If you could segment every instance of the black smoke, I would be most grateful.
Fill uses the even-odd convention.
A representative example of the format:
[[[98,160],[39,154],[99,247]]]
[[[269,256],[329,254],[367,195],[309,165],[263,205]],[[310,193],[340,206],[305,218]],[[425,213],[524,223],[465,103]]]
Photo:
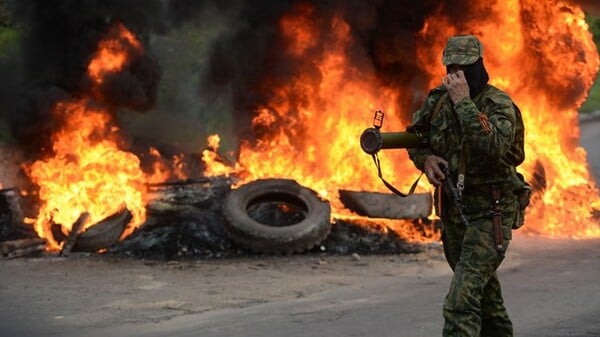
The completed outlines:
[[[196,114],[209,125],[223,114],[223,109],[210,109],[220,104],[229,108],[235,136],[251,140],[269,137],[270,128],[252,128],[251,121],[259,107],[276,109],[268,104],[292,78],[306,77],[313,80],[305,88],[288,90],[285,94],[289,110],[273,116],[287,115],[292,121],[318,90],[321,77],[318,60],[310,57],[295,57],[284,52],[289,42],[282,36],[279,24],[282,17],[311,7],[310,22],[323,33],[309,51],[309,55],[322,55],[334,42],[335,36],[328,34],[334,17],[342,18],[348,25],[354,42],[346,52],[357,67],[365,66],[374,71],[381,87],[403,92],[397,104],[407,121],[428,90],[429,72],[418,59],[417,48],[426,49],[434,46],[434,37],[421,33],[427,21],[434,32],[454,31],[464,34],[478,34],[476,22],[490,22],[499,14],[492,12],[496,1],[378,0],[326,0],[322,1],[296,0],[148,0],[142,1],[120,0],[6,0],[12,23],[23,33],[21,52],[8,60],[0,60],[0,71],[6,78],[0,82],[0,109],[10,121],[17,138],[30,142],[31,135],[42,135],[31,147],[38,149],[56,122],[47,111],[50,104],[62,91],[66,95],[85,95],[90,89],[85,77],[86,67],[99,41],[115,22],[121,22],[139,38],[145,49],[125,71],[109,78],[103,92],[109,106],[149,112],[158,105],[161,76],[160,62],[153,56],[152,39],[153,35],[185,34],[185,25],[191,23],[208,32],[219,29],[207,47],[207,51],[189,71],[197,72],[197,93],[204,104]],[[272,125],[285,131],[288,120],[278,119]],[[577,0],[587,8],[595,8],[595,1]],[[168,102],[167,106],[177,106],[174,97],[159,97]],[[168,118],[162,118],[160,128],[169,128]],[[294,134],[302,135],[302,130],[294,130]],[[176,51],[167,55],[177,57]],[[295,137],[299,143],[303,137]]]
[[[91,94],[86,74],[87,66],[100,41],[114,24],[123,23],[145,46],[151,33],[165,31],[166,27],[162,19],[163,5],[160,0],[145,0],[142,6],[133,5],[132,1],[120,0],[7,0],[6,7],[12,23],[21,33],[20,51],[11,58],[0,61],[0,71],[11,79],[0,82],[2,112],[9,115],[2,117],[10,123],[14,136],[27,152],[35,152],[47,147],[48,134],[56,122],[50,114],[51,107],[54,101],[68,95],[77,97]],[[134,110],[145,111],[155,105],[161,72],[159,66],[149,49],[143,54],[138,55],[125,70],[107,79],[108,83],[101,88],[104,97],[111,97],[106,102],[110,108],[126,107]]]
[[[294,78],[308,74],[314,79],[313,90],[317,90],[321,74],[315,59],[294,57],[282,52],[289,42],[280,35],[279,22],[282,16],[291,15],[304,8],[310,8],[312,24],[326,34],[312,47],[311,53],[318,56],[328,49],[335,37],[327,35],[334,17],[339,17],[349,24],[354,43],[347,52],[355,61],[373,68],[383,86],[405,91],[426,92],[426,69],[420,68],[414,46],[429,44],[417,35],[429,17],[439,15],[458,22],[457,27],[468,31],[469,27],[460,27],[466,16],[484,19],[490,14],[487,6],[478,6],[466,1],[451,2],[437,1],[350,0],[308,1],[304,0],[258,1],[233,0],[215,1],[170,0],[150,0],[139,2],[124,0],[8,0],[7,6],[12,22],[24,32],[21,53],[1,68],[4,73],[15,72],[13,81],[2,81],[1,106],[12,103],[9,119],[16,135],[24,144],[31,143],[30,135],[39,131],[44,136],[55,122],[47,111],[38,109],[39,105],[46,106],[49,98],[42,93],[47,90],[52,98],[61,90],[70,95],[85,95],[91,86],[84,73],[99,41],[116,22],[122,23],[138,37],[147,49],[126,70],[108,78],[102,89],[107,104],[115,108],[123,107],[140,111],[151,110],[156,104],[160,75],[160,66],[149,48],[151,34],[164,34],[185,24],[200,19],[209,8],[228,18],[229,27],[211,44],[206,63],[200,76],[199,94],[205,101],[222,100],[223,92],[230,92],[235,134],[242,138],[251,139],[269,137],[269,129],[252,129],[250,123],[258,107],[266,106],[277,90]],[[311,100],[311,92],[299,91],[287,92],[290,109],[283,113],[292,118]],[[416,99],[407,98],[398,102],[401,111],[414,111]],[[29,147],[39,147],[40,140]],[[286,120],[281,120],[279,126],[285,126]],[[303,130],[294,130],[299,135]]]
[[[422,30],[427,19],[433,16],[445,17],[449,22],[456,22],[456,28],[464,33],[477,33],[466,23],[472,19],[485,20],[493,14],[488,3],[480,5],[467,1],[455,1],[451,2],[430,0],[420,1],[375,0],[366,2],[357,0],[339,1],[289,1],[249,1],[237,18],[238,25],[226,36],[216,42],[210,60],[210,64],[201,89],[202,96],[218,93],[231,86],[233,90],[233,102],[237,134],[251,139],[269,137],[263,129],[252,129],[250,121],[256,113],[255,107],[264,105],[289,80],[302,74],[314,74],[315,79],[320,77],[318,63],[313,59],[299,59],[284,55],[286,41],[281,38],[278,26],[281,17],[299,10],[301,6],[311,6],[314,10],[311,15],[313,22],[323,32],[328,32],[335,16],[341,17],[349,24],[354,42],[347,52],[357,64],[366,64],[373,68],[382,86],[403,91],[427,92],[427,70],[420,67],[415,46],[434,46],[433,41],[423,40],[418,33]],[[290,110],[285,112],[285,116],[294,116],[307,101],[309,92],[289,92]],[[421,100],[409,97],[397,103],[401,111],[412,112]],[[312,50],[315,56],[328,48],[333,41],[323,38]],[[406,113],[405,119],[410,119],[410,113]],[[301,135],[301,130],[293,130]]]

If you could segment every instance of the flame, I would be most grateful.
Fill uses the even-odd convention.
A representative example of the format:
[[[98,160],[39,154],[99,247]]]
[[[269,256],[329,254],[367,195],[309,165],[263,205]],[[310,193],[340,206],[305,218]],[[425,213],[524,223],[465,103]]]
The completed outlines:
[[[147,175],[147,180],[150,184],[163,182],[167,180],[171,176],[172,168],[171,166],[166,164],[162,158],[161,154],[156,148],[152,147],[149,150],[150,156],[154,159],[152,165],[152,173]]]
[[[139,159],[133,154],[119,150],[115,138],[117,129],[105,130],[111,118],[107,112],[99,108],[91,106],[89,101],[83,100],[58,102],[54,112],[65,117],[66,124],[53,135],[54,141],[53,145],[54,157],[34,162],[29,168],[28,174],[39,187],[39,197],[42,202],[34,227],[39,236],[48,240],[52,249],[60,247],[52,235],[50,226],[54,223],[61,225],[63,233],[68,235],[73,224],[83,212],[89,212],[90,219],[83,228],[87,228],[120,210],[124,203],[132,213],[133,219],[124,232],[123,237],[128,235],[145,220],[145,178],[140,168]]]
[[[337,17],[331,24],[332,36],[328,50],[321,58],[319,68],[323,76],[322,82],[302,74],[286,87],[280,88],[268,107],[259,108],[253,122],[254,129],[267,128],[276,130],[268,137],[259,139],[256,144],[242,142],[239,161],[248,175],[245,180],[269,177],[287,177],[295,179],[301,184],[310,187],[329,200],[334,208],[340,212],[345,211],[337,195],[337,190],[346,186],[364,190],[377,190],[380,183],[373,178],[373,164],[359,152],[358,138],[365,126],[364,121],[359,122],[377,108],[383,107],[390,116],[391,125],[400,128],[395,103],[398,95],[392,91],[376,87],[374,75],[362,73],[350,63],[344,52],[351,40],[348,25]],[[296,33],[305,18],[292,16],[283,18],[282,23],[289,23],[296,28],[289,38],[301,38],[290,43],[289,56],[300,58],[310,57],[310,51],[303,47],[305,42],[304,35]],[[315,97],[291,114],[290,93],[305,92],[305,98]],[[415,176],[416,172],[403,151],[394,155],[403,158],[396,162],[405,163],[403,170]],[[391,165],[384,174],[393,176]]]
[[[72,225],[84,211],[89,213],[89,220],[84,226],[84,230],[125,207],[132,213],[133,217],[120,238],[128,236],[145,221],[146,178],[140,167],[140,161],[134,154],[120,150],[118,146],[118,128],[112,126],[112,117],[109,110],[89,98],[66,100],[57,103],[53,111],[59,121],[63,121],[63,125],[52,135],[54,157],[36,161],[26,169],[32,180],[39,188],[40,210],[33,226],[39,236],[48,240],[50,250],[60,248],[51,231],[52,224],[59,224],[64,235],[70,233]],[[127,46],[142,48],[131,32],[118,23],[109,32],[106,38],[99,43],[99,49],[88,65],[88,76],[94,81],[96,88],[103,83],[103,77],[111,73],[119,71],[127,61]]]
[[[142,46],[133,34],[121,23],[114,24],[106,35],[110,38],[104,39],[99,43],[98,50],[93,57],[88,66],[88,76],[94,81],[96,85],[102,84],[105,76],[111,73],[119,72],[126,63],[129,57],[129,48],[133,48],[138,50],[142,50]]]
[[[600,206],[598,189],[587,167],[586,152],[578,143],[580,133],[577,116],[579,107],[584,101],[598,71],[600,60],[582,10],[576,6],[560,1],[541,2],[537,1],[507,1],[504,6],[496,6],[495,20],[479,23],[476,31],[484,45],[484,56],[492,84],[510,93],[521,109],[526,127],[526,161],[519,169],[534,186],[533,202],[528,211],[525,231],[551,236],[565,236],[577,238],[600,237],[600,224],[593,218],[593,211]],[[434,39],[436,55],[440,55],[447,37],[438,38],[448,31],[430,24],[421,33],[423,39]],[[439,69],[431,75],[432,83],[443,75],[444,69]],[[430,53],[425,50],[421,50],[420,55]],[[461,33],[455,29],[449,33]]]
[[[151,146],[149,153],[153,160],[152,165],[152,172],[147,174],[147,182],[151,184],[160,183],[172,179],[184,180],[188,178],[186,171],[186,166],[184,162],[185,158],[184,154],[175,155],[169,160],[163,157],[163,155],[155,148]]]
[[[599,193],[587,167],[585,150],[578,145],[579,130],[576,111],[585,99],[599,68],[599,58],[581,8],[566,2],[558,1],[509,0],[495,3],[488,19],[461,23],[460,27],[471,27],[466,32],[443,13],[443,3],[425,23],[421,31],[415,35],[418,67],[425,70],[429,88],[440,85],[445,70],[441,63],[441,54],[448,37],[460,33],[478,35],[484,44],[484,59],[493,84],[508,92],[521,108],[526,126],[526,161],[519,169],[529,181],[542,181],[535,189],[534,197],[527,216],[527,223],[523,230],[549,236],[600,237],[600,225],[593,217],[593,210],[600,207]],[[318,31],[316,13],[309,4],[299,6],[280,20],[280,32],[287,42],[285,52],[292,61],[317,63],[319,72],[318,77],[306,72],[297,74],[283,86],[274,89],[275,95],[264,105],[256,108],[253,121],[254,131],[261,136],[254,142],[242,141],[237,165],[244,178],[239,184],[258,178],[283,177],[294,179],[311,188],[330,201],[336,217],[353,216],[339,201],[337,189],[387,191],[378,179],[370,158],[359,149],[359,134],[367,127],[375,110],[381,109],[386,112],[385,130],[405,130],[407,117],[412,115],[412,111],[401,111],[397,102],[411,100],[414,89],[407,85],[403,90],[383,86],[378,81],[366,55],[349,55],[353,41],[348,24],[339,16],[332,17],[327,30]],[[404,150],[385,150],[381,155],[383,175],[400,189],[407,190],[418,175]],[[419,185],[420,192],[431,192],[431,186],[422,180]],[[429,233],[417,236],[416,240],[440,239]],[[415,236],[400,227],[404,227],[401,221],[395,228],[409,237]],[[209,175],[214,160],[207,158]],[[319,50],[315,45],[327,45]]]
[[[323,36],[312,25],[314,21],[302,15],[310,15],[313,11],[302,6],[298,12],[282,18],[279,26],[289,43],[287,52],[292,59],[314,59],[318,63],[322,78],[317,80],[306,74],[300,74],[286,86],[278,89],[267,106],[258,107],[252,122],[255,130],[270,130],[269,135],[256,141],[256,145],[246,141],[242,141],[236,170],[243,178],[238,184],[261,178],[283,177],[294,179],[300,184],[316,191],[320,196],[329,200],[336,218],[356,219],[355,215],[343,206],[338,195],[338,189],[369,190],[381,190],[381,183],[376,177],[372,161],[360,150],[359,136],[368,124],[375,109],[386,110],[386,125],[392,129],[403,129],[396,103],[401,95],[397,91],[378,86],[373,69],[363,70],[352,64],[345,52],[352,42],[349,25],[340,18],[335,18],[330,24],[331,36]],[[390,151],[381,156],[386,165],[382,169],[385,177],[394,177],[398,171],[403,173],[403,179],[395,182],[402,188],[408,188],[419,174],[408,158],[406,151]],[[415,235],[409,221],[379,219],[389,227],[416,241],[431,241],[431,235]],[[312,55],[311,41],[325,38],[329,41],[327,50],[321,55]],[[308,102],[296,111],[292,105],[293,99],[304,99]],[[212,161],[205,161],[208,167],[206,174],[212,173]],[[303,93],[300,98],[294,97],[297,93]]]
[[[203,175],[210,176],[224,176],[228,177],[230,174],[235,173],[240,171],[239,165],[237,166],[233,166],[229,163],[225,161],[218,151],[220,144],[220,139],[219,135],[215,134],[216,135],[210,135],[207,140],[208,146],[202,153],[202,161],[206,164],[206,168]]]

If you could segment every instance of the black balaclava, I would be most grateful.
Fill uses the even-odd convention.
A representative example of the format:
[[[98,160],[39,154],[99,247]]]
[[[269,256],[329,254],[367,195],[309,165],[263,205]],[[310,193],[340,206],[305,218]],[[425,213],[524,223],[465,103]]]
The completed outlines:
[[[461,66],[464,68],[464,74],[470,89],[470,97],[474,98],[483,91],[489,81],[489,77],[487,72],[483,63],[483,59],[480,57],[475,63],[468,65]],[[449,65],[446,68],[448,73],[449,73],[448,69]]]

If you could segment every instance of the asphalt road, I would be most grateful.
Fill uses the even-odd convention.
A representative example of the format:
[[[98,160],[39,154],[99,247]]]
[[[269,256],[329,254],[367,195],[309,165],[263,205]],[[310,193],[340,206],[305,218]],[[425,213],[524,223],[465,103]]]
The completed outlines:
[[[600,180],[600,149],[598,148],[600,143],[600,111],[599,111],[581,119],[580,126],[580,143],[585,148],[588,153],[588,162],[591,168],[592,173],[595,177],[598,183]]]
[[[135,324],[87,332],[95,336],[203,336],[219,337],[242,336],[249,337],[282,336],[289,337],[312,336],[344,337],[357,336],[387,336],[428,337],[441,335],[441,301],[446,292],[451,275],[430,270],[418,275],[399,278],[384,277],[368,283],[345,287],[297,300],[267,303],[246,308],[221,310],[203,314],[184,316],[158,323]],[[512,255],[499,271],[506,303],[515,327],[515,336],[530,337],[561,337],[565,336],[600,337],[600,240],[577,241],[565,240],[551,240],[518,236],[514,243]]]

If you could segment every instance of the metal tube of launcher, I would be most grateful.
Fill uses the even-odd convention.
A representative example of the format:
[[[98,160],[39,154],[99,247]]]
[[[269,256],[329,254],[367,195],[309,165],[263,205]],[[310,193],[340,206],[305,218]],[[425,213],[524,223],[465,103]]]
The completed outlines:
[[[383,149],[390,149],[413,148],[428,146],[422,135],[411,132],[380,132],[379,129],[373,128],[369,128],[364,130],[360,138],[360,143],[362,150],[368,154],[374,154]]]
[[[368,128],[361,133],[360,144],[363,151],[371,155],[376,153],[382,149],[389,149],[410,148],[423,147],[428,145],[427,138],[421,134],[416,132],[381,132],[380,129],[383,123],[383,112],[379,110],[375,112],[373,128]]]

